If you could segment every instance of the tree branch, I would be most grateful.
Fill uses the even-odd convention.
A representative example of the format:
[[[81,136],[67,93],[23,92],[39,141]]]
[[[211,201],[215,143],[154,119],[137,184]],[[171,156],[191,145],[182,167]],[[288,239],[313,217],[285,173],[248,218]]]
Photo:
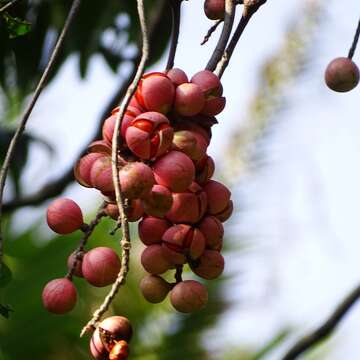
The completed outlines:
[[[305,336],[292,347],[290,349],[281,360],[291,360],[295,359],[300,355],[315,346],[324,339],[332,333],[340,322],[350,309],[360,297],[360,284],[342,301],[326,321],[317,329],[313,332]]]
[[[121,225],[123,236],[121,243],[122,247],[122,255],[120,272],[111,290],[98,310],[95,311],[92,318],[82,330],[80,336],[82,336],[88,331],[95,328],[99,320],[107,310],[120,288],[126,281],[126,277],[129,270],[130,251],[131,245],[129,226],[125,209],[125,200],[121,191],[121,187],[119,177],[118,150],[119,152],[119,132],[123,116],[130,101],[135,92],[139,82],[144,72],[146,63],[149,56],[149,42],[144,10],[143,0],[137,0],[137,4],[142,36],[142,56],[135,76],[132,83],[129,87],[120,105],[116,118],[112,143],[112,171],[116,197],[116,201],[119,211]]]
[[[48,63],[40,79],[33,96],[29,104],[22,117],[19,125],[11,141],[4,160],[0,173],[0,271],[1,269],[1,261],[3,254],[3,238],[1,226],[2,220],[2,206],[5,183],[9,167],[13,157],[15,149],[20,137],[24,131],[28,120],[37,101],[46,83],[52,69],[56,61],[70,27],[71,24],[75,18],[81,2],[81,0],[74,0],[71,7],[63,28],[53,50]]]
[[[218,42],[216,47],[207,65],[205,70],[214,71],[224,52],[230,36],[234,20],[235,12],[235,0],[225,0],[225,11],[224,24],[221,35]]]
[[[249,22],[252,16],[262,5],[266,3],[267,0],[262,0],[258,1],[251,2],[251,0],[249,5],[244,5],[244,10],[242,16],[236,29],[227,47],[225,53],[224,51],[221,61],[217,65],[215,73],[221,78],[225,70],[228,65],[234,50],[242,34]]]
[[[9,2],[2,7],[0,9],[0,14],[5,11],[13,5],[18,1],[20,0],[13,0]]]
[[[223,21],[223,19],[219,19],[210,27],[207,33],[204,37],[200,45],[204,45],[210,38],[213,33],[214,32],[215,32],[218,27]]]
[[[360,18],[358,24],[354,37],[353,42],[348,54],[348,58],[351,59],[352,59],[355,53],[356,49],[360,34]]]
[[[170,49],[168,57],[167,65],[166,66],[166,70],[169,70],[173,68],[174,64],[174,60],[176,53],[177,46],[178,42],[180,25],[181,11],[181,6],[182,0],[171,0],[170,3],[172,14],[172,29],[171,42]]]

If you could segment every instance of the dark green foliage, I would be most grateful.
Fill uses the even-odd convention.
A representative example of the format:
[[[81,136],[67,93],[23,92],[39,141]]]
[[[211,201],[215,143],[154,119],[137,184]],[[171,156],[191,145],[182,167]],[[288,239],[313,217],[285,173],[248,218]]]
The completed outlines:
[[[26,21],[16,17],[11,16],[9,13],[5,12],[2,14],[2,18],[4,22],[10,38],[13,38],[27,34],[30,31],[31,25],[30,23]]]

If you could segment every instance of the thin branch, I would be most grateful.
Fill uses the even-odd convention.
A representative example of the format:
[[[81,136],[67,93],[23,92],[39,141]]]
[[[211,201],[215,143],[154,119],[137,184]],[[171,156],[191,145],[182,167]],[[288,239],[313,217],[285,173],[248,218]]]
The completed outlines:
[[[176,53],[177,46],[178,42],[180,25],[181,11],[181,6],[182,0],[171,0],[170,3],[172,14],[172,27],[171,42],[166,69],[167,70],[169,70],[173,68],[174,64],[174,60]]]
[[[215,73],[221,78],[230,60],[234,50],[241,36],[253,14],[264,4],[265,4],[267,0],[259,0],[261,1],[256,1],[251,5],[244,6],[244,11],[237,27],[223,55],[221,61],[217,65]]]
[[[115,297],[121,286],[125,283],[127,274],[129,270],[130,250],[131,246],[128,220],[125,211],[125,200],[122,193],[119,178],[119,166],[118,161],[119,141],[119,132],[123,116],[130,101],[135,92],[139,82],[144,72],[146,63],[149,56],[149,43],[145,17],[143,0],[137,0],[137,4],[142,36],[142,56],[135,76],[132,83],[129,87],[124,98],[121,103],[117,114],[112,142],[112,171],[116,197],[116,201],[119,211],[120,219],[123,235],[121,243],[122,247],[122,251],[121,268],[117,278],[111,290],[104,300],[101,306],[94,313],[92,318],[82,330],[80,336],[82,336],[87,332],[95,328],[99,320],[106,311]]]
[[[230,36],[234,20],[235,12],[235,0],[225,0],[225,11],[224,24],[220,38],[216,47],[206,67],[206,70],[214,71],[224,52]]]
[[[177,265],[176,268],[175,276],[176,284],[177,284],[183,281],[182,277],[183,269],[183,265]]]
[[[94,219],[87,226],[84,232],[83,238],[81,240],[77,249],[76,248],[75,257],[73,263],[66,276],[71,281],[75,271],[75,270],[79,261],[81,261],[83,256],[86,243],[96,227],[104,216],[106,216],[104,209],[107,205],[105,201],[100,207]]]
[[[350,309],[360,297],[360,284],[341,302],[330,316],[320,327],[310,334],[305,336],[292,347],[290,349],[282,359],[283,360],[291,360],[295,359],[300,355],[316,345],[323,340],[332,333],[340,322]]]
[[[2,7],[0,9],[0,14],[5,11],[13,5],[18,1],[20,0],[13,0],[9,2]]]
[[[354,37],[353,42],[348,54],[348,58],[351,59],[352,59],[355,53],[359,38],[360,34],[360,18],[358,24]]]
[[[71,7],[63,28],[53,50],[48,63],[43,73],[32,98],[27,108],[22,117],[19,125],[11,141],[4,160],[0,173],[0,271],[1,269],[1,261],[3,254],[3,237],[1,228],[3,195],[4,191],[5,183],[9,167],[12,160],[17,143],[25,128],[27,121],[30,116],[35,105],[46,83],[52,69],[56,61],[70,27],[71,24],[75,18],[81,2],[81,0],[74,0]]]
[[[218,27],[223,21],[223,19],[220,19],[216,21],[214,25],[210,27],[207,33],[204,37],[200,45],[205,45],[203,44],[207,43],[211,36],[216,30]]]

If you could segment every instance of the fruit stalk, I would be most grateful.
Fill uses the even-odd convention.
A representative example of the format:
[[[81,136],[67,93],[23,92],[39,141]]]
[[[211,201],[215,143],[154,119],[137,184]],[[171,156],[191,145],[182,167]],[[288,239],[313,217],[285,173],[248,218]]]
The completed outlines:
[[[353,42],[348,54],[348,58],[351,59],[352,59],[355,53],[358,42],[360,35],[360,18],[358,24],[354,37]]]
[[[181,9],[181,4],[183,0],[171,0],[170,3],[172,14],[172,27],[171,42],[166,69],[167,70],[169,70],[173,68],[174,64],[174,60],[176,52],[178,41],[180,27]]]

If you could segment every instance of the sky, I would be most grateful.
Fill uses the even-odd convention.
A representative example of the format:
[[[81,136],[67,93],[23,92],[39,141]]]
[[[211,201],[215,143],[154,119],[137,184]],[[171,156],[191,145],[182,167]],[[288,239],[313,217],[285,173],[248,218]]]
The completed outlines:
[[[278,116],[277,123],[264,144],[264,166],[240,179],[232,179],[228,183],[241,209],[224,228],[233,242],[246,240],[245,251],[226,254],[227,274],[234,276],[226,294],[234,304],[214,332],[224,334],[223,341],[231,345],[241,344],[255,348],[269,340],[276,330],[289,325],[297,330],[288,342],[267,359],[277,359],[287,346],[304,333],[321,322],[347,292],[360,282],[359,257],[360,170],[358,166],[360,153],[359,88],[348,94],[337,94],[327,89],[323,80],[324,69],[332,58],[346,55],[360,14],[360,3],[355,0],[345,2],[327,1],[319,33],[315,37],[313,56],[305,72],[289,89],[290,105]],[[43,94],[30,119],[28,131],[49,140],[56,150],[54,157],[45,156],[40,147],[34,146],[30,154],[32,166],[27,169],[24,178],[27,193],[31,193],[67,168],[92,135],[99,115],[126,68],[117,75],[111,73],[100,58],[93,58],[88,78],[82,82],[77,74],[77,60],[74,56],[64,65],[56,79]],[[228,105],[219,118],[219,125],[215,126],[209,152],[220,165],[232,133],[241,126],[249,104],[257,88],[262,64],[281,46],[289,25],[299,15],[303,1],[268,0],[249,25],[222,80]],[[175,65],[185,70],[190,76],[204,67],[218,38],[213,37],[205,47],[198,46],[211,23],[202,14],[202,1],[192,0],[183,4],[183,18]],[[357,335],[360,330],[360,306],[355,306],[328,344],[331,351],[326,359],[349,359],[360,352]],[[101,201],[93,191],[72,184],[64,194],[73,198],[85,209],[93,209],[96,203]],[[19,231],[33,222],[33,216],[41,221],[44,234],[48,232],[44,217],[44,207],[32,211],[32,217],[23,216],[27,209],[19,211],[16,216]],[[161,71],[165,65],[164,58],[152,69]],[[353,57],[360,65],[360,51]]]

